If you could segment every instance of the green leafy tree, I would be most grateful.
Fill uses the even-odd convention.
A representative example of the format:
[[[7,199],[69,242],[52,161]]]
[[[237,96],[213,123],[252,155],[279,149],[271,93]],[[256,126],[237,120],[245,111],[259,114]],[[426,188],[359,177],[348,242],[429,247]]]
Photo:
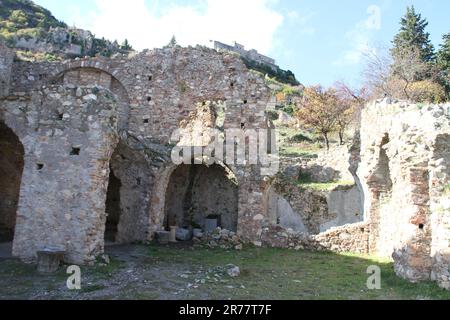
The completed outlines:
[[[427,20],[418,13],[416,13],[414,6],[407,7],[406,15],[401,19],[400,24],[401,25],[399,33],[394,37],[393,44],[392,53],[394,60],[405,52],[405,50],[412,50],[419,49],[421,60],[425,62],[432,62],[435,58],[434,48],[429,38],[429,33],[425,31],[428,24]]]
[[[336,130],[338,124],[337,113],[341,111],[339,100],[334,89],[325,89],[320,86],[313,86],[305,88],[302,98],[299,103],[299,107],[294,116],[307,128],[310,128],[314,130],[319,134],[323,136],[327,148],[328,150],[330,145],[329,138],[329,134]]]

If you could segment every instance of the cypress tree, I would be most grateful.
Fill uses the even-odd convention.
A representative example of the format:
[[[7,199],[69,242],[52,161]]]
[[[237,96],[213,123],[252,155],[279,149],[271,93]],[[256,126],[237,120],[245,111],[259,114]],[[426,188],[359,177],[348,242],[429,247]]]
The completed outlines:
[[[392,53],[394,58],[406,50],[412,50],[415,48],[419,50],[421,56],[420,58],[425,62],[432,62],[435,58],[434,48],[429,38],[429,33],[424,30],[428,25],[427,20],[418,13],[416,13],[414,6],[407,7],[407,10],[406,15],[401,19],[400,24],[401,25],[399,33],[395,37],[393,41],[393,46]]]
[[[440,48],[438,52],[438,62],[442,69],[447,70],[445,69],[450,69],[450,32],[443,36],[443,42],[440,46]]]

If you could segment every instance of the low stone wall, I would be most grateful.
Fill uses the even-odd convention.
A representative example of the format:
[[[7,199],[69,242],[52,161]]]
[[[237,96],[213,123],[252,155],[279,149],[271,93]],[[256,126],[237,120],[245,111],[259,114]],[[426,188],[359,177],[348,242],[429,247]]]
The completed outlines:
[[[273,248],[280,248],[300,250],[327,251],[338,253],[347,253],[368,254],[369,226],[365,223],[356,223],[330,229],[329,231],[312,236],[301,232],[296,232],[292,230],[287,230],[279,226],[268,226],[263,228],[260,240],[251,244],[255,245]],[[211,247],[220,247],[226,249],[232,249],[241,250],[242,246],[250,243],[235,233],[225,229],[219,228],[212,232],[204,234],[199,238],[194,238],[194,243],[205,245]]]
[[[368,244],[369,228],[366,223],[357,223],[334,228],[326,232],[311,236],[282,228],[278,226],[272,226],[264,228],[261,237],[262,246],[280,248],[289,248],[298,250],[302,249],[323,251],[323,250],[335,252],[349,252],[363,254],[368,254]]]

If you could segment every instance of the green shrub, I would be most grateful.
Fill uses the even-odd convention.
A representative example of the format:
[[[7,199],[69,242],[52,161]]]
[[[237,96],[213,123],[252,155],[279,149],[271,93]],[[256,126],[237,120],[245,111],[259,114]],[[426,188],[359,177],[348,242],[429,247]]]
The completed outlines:
[[[265,112],[267,113],[266,114],[270,120],[275,121],[279,119],[279,113],[277,111],[273,110],[269,110]]]
[[[313,142],[313,140],[309,137],[301,133],[300,133],[291,137],[288,141],[292,143],[309,142]]]
[[[445,89],[440,85],[434,82],[427,80],[415,82],[411,84],[408,90],[412,100],[416,102],[425,103],[423,102],[436,103],[440,103],[445,101],[446,99]]]

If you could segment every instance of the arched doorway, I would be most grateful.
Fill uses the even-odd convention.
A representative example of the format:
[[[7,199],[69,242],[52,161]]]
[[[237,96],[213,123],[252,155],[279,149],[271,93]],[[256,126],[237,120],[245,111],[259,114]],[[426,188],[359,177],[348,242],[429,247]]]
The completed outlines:
[[[16,215],[18,207],[21,181],[24,163],[24,149],[22,144],[14,132],[0,120],[0,243],[9,243],[13,241],[16,222]]]
[[[186,228],[200,228],[205,230],[205,219],[217,219],[218,226],[231,231],[237,232],[238,216],[238,188],[236,178],[233,173],[222,166],[215,164],[210,166],[202,165],[187,165],[181,164],[171,173],[165,193],[165,202],[163,228],[167,230],[170,226],[174,226]]]
[[[108,185],[106,203],[106,216],[105,235],[104,237],[105,243],[112,243],[116,242],[117,238],[118,228],[121,212],[120,204],[120,194],[121,182],[116,176],[112,168],[110,168],[109,182]]]
[[[144,155],[139,148],[135,149],[123,141],[120,141],[111,157],[108,184],[105,205],[105,228],[104,239],[106,244],[124,244],[147,240],[148,225],[149,199],[150,187],[153,181],[153,175]]]

